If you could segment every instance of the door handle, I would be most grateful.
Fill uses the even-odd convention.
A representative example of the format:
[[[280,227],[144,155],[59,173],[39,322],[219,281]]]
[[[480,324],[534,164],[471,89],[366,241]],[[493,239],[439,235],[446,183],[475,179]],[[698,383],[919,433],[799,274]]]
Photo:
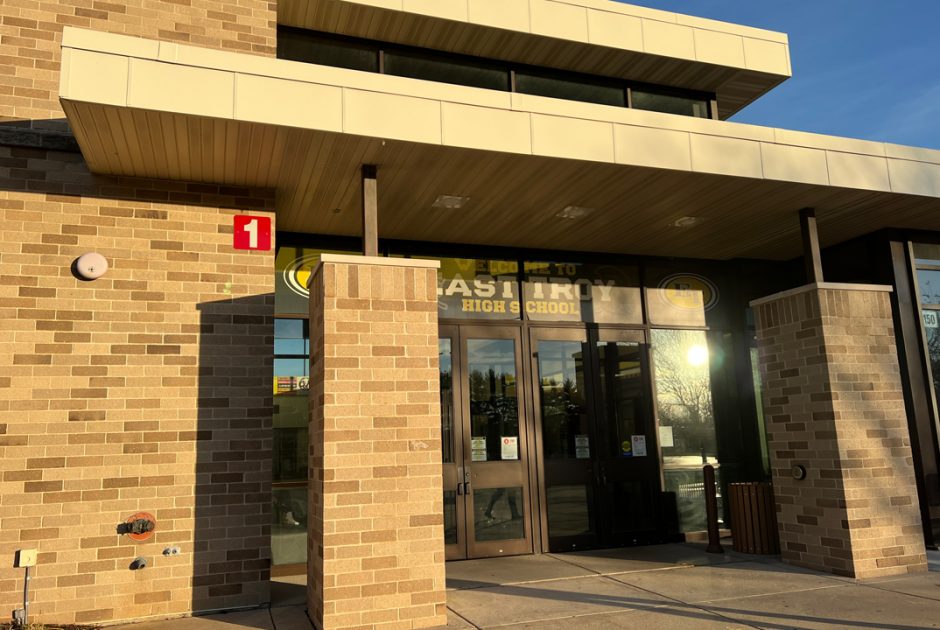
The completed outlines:
[[[471,473],[468,471],[465,472],[463,487],[463,491],[465,495],[469,495],[471,478]]]
[[[457,496],[461,496],[463,493],[462,494],[463,483],[458,482],[457,485],[456,492]]]

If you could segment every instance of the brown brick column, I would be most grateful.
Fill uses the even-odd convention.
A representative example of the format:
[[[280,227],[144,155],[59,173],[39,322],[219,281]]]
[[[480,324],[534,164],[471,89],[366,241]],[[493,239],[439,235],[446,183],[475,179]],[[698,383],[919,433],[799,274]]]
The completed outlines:
[[[790,563],[861,579],[927,570],[912,457],[895,344],[889,287],[824,283],[803,287],[754,301],[766,416],[783,559]],[[806,468],[806,478],[798,481],[792,473],[797,465]]]
[[[308,607],[310,617],[319,628],[373,627],[417,628],[446,624],[440,429],[436,262],[352,256],[323,255],[310,283],[311,388]]]

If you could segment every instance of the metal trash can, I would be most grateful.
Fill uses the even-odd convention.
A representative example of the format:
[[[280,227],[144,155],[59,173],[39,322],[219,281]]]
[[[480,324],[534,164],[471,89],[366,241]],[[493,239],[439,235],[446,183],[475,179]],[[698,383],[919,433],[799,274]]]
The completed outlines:
[[[755,554],[780,554],[779,536],[775,512],[775,505],[772,485],[768,483],[750,482],[752,483],[732,483],[728,485],[730,505],[730,516],[734,551]]]

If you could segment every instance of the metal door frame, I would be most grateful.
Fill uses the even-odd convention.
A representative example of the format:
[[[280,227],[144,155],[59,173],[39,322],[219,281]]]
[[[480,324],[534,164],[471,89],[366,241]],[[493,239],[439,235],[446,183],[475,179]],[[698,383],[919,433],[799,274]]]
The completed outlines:
[[[539,549],[546,553],[550,551],[547,506],[546,462],[544,455],[544,439],[542,431],[543,422],[539,398],[541,390],[539,379],[539,359],[537,349],[537,342],[542,340],[551,341],[578,341],[589,347],[590,341],[590,332],[584,325],[559,327],[548,324],[529,326],[526,337],[529,344],[529,370],[528,379],[530,384],[532,423],[535,440],[536,485],[539,502],[538,520],[540,533]],[[590,423],[592,433],[591,438],[596,447],[597,426],[594,416],[594,398],[593,391],[597,381],[594,372],[593,350],[589,348],[587,359],[584,364],[586,390],[584,394],[585,403],[592,417]],[[597,486],[595,457],[588,461],[591,468],[592,504],[596,503],[594,496]],[[593,536],[599,540],[601,532],[597,531]]]
[[[466,324],[447,324],[440,326],[441,332],[457,342],[453,347],[454,388],[456,400],[455,411],[455,433],[460,436],[460,459],[450,474],[445,473],[445,483],[449,481],[463,486],[457,504],[463,503],[463,509],[458,505],[458,541],[462,532],[465,549],[464,555],[452,557],[479,558],[532,553],[534,548],[533,495],[530,470],[532,464],[531,415],[529,411],[528,385],[523,357],[526,348],[523,342],[522,327],[514,322],[495,322],[482,325],[475,322]],[[519,438],[518,447],[519,459],[514,462],[488,462],[489,466],[482,462],[471,462],[471,427],[469,407],[470,393],[465,381],[468,377],[468,356],[465,343],[471,339],[506,339],[514,341]],[[508,479],[522,490],[523,538],[493,541],[476,541],[473,536],[473,489],[481,483],[486,488]]]

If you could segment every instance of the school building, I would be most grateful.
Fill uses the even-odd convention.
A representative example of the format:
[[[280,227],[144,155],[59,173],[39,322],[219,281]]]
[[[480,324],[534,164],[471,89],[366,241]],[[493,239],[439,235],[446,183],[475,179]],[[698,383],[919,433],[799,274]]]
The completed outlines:
[[[445,562],[465,559],[669,542],[700,537],[705,527],[703,464],[717,469],[722,526],[729,529],[728,483],[773,480],[782,555],[787,562],[860,579],[926,570],[925,548],[940,541],[938,406],[940,359],[940,151],[734,123],[726,120],[792,75],[786,34],[600,0],[7,0],[0,5],[0,553],[0,610],[21,607],[24,569],[12,566],[15,551],[38,551],[31,573],[31,621],[100,624],[266,605],[271,575],[308,574],[308,614],[318,628],[419,628],[446,623]]]

